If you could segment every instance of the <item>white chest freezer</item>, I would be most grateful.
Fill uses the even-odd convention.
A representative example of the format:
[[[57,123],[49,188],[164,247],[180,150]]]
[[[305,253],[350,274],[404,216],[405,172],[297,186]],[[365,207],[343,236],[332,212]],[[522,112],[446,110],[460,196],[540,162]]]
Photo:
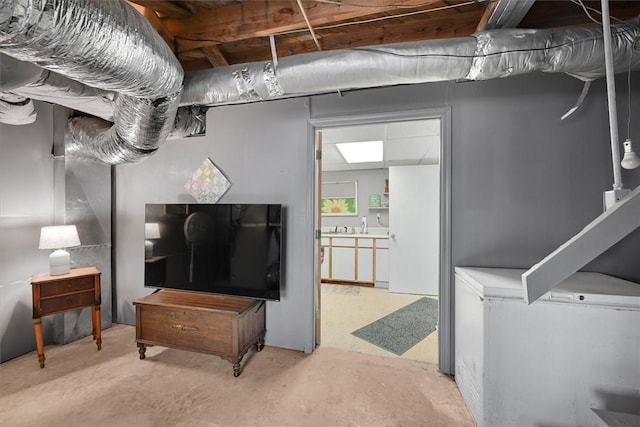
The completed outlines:
[[[479,427],[570,426],[595,426],[599,424],[591,408],[630,413],[640,413],[640,285],[597,273],[576,273],[530,306],[524,303],[524,288],[520,277],[525,270],[512,269],[455,267],[455,380],[468,407]]]

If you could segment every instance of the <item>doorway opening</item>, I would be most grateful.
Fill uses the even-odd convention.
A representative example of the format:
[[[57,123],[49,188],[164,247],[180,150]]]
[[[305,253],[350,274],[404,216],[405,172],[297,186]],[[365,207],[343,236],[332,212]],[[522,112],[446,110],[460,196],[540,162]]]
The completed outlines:
[[[414,112],[329,119],[312,122],[317,150],[323,154],[318,157],[315,187],[318,207],[316,215],[318,264],[316,270],[316,344],[387,356],[395,356],[439,364],[441,372],[449,372],[449,300],[450,266],[442,267],[449,262],[448,205],[448,163],[449,110]],[[384,158],[347,162],[339,144],[383,140]]]

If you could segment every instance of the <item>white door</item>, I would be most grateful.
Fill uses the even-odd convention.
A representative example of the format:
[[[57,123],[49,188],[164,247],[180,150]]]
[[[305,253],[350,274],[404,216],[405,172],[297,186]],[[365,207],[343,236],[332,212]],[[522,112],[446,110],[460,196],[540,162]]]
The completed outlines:
[[[439,283],[439,200],[439,165],[421,165],[417,166],[394,166],[389,168],[389,292],[434,295],[438,295]]]

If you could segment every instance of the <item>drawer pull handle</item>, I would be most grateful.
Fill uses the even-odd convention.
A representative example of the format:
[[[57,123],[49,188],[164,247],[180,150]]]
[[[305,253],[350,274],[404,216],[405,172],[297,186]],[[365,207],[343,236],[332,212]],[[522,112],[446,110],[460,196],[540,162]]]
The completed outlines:
[[[68,300],[67,298],[67,304],[73,304],[73,300],[69,298]]]
[[[184,331],[198,331],[198,329],[199,328],[186,325],[171,325],[172,328],[180,329]]]

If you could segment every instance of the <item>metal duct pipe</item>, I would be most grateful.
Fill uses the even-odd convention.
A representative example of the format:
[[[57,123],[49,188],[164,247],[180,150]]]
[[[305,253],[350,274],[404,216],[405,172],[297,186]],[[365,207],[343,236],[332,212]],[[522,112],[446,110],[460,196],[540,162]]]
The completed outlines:
[[[95,153],[96,159],[112,164],[138,161],[153,152],[163,143],[172,127],[182,87],[183,71],[178,61],[163,40],[141,15],[124,1],[76,0],[0,0],[0,51],[22,61],[26,61],[96,89],[115,92],[114,125],[108,128],[95,126],[94,120],[81,118],[72,122],[73,143],[77,147],[87,147],[85,154]]]
[[[76,117],[70,120],[65,135],[65,143],[66,153],[70,156],[91,160],[96,159],[109,164],[115,164],[124,163],[123,158],[128,163],[139,162],[155,152],[158,148],[157,141],[164,142],[173,126],[173,120],[166,120],[167,117],[175,118],[178,105],[178,99],[168,97],[157,100],[150,100],[143,104],[140,99],[119,95],[116,99],[116,107],[114,111],[114,123],[107,122],[100,119],[87,117]],[[138,135],[145,135],[140,139]]]
[[[13,94],[0,92],[0,122],[13,125],[23,125],[35,122],[36,118],[36,112],[32,100]]]
[[[29,98],[62,105],[80,111],[111,121],[113,120],[113,101],[115,93],[92,88],[76,81],[44,69],[28,62],[20,61],[7,55],[0,53],[0,91],[9,94],[23,98]],[[1,117],[0,122],[9,123]],[[35,111],[33,119],[35,121]]]
[[[174,139],[195,136],[204,135],[206,131],[206,113],[209,107],[195,106],[185,106],[178,109],[176,116],[173,130],[169,134],[168,139]]]
[[[372,48],[362,48],[317,52],[280,58],[275,71],[271,62],[258,62],[186,73],[181,105],[219,105],[248,102],[314,94],[350,89],[464,79],[481,80],[506,77],[535,71],[568,73],[587,82],[605,75],[603,34],[601,26],[556,30],[505,29],[482,32],[469,37],[390,45]],[[614,62],[618,68],[627,70],[634,42],[640,31],[637,26],[622,24],[612,28]],[[630,69],[640,69],[640,55],[635,55]]]
[[[33,107],[33,103],[27,98],[53,103],[109,121],[114,122],[114,101],[117,93],[93,88],[27,62],[24,62],[0,53],[0,123],[19,125],[33,123],[36,119],[36,113]],[[179,108],[175,118],[174,126],[166,139],[185,137],[204,134],[206,127],[206,113],[207,107],[189,106]],[[80,148],[76,146],[74,150]]]
[[[40,76],[42,69],[31,64],[22,62],[8,56],[0,54],[0,122],[15,125],[22,125],[35,122],[37,115],[32,101],[26,97],[10,92],[14,89],[29,84],[34,81]]]

